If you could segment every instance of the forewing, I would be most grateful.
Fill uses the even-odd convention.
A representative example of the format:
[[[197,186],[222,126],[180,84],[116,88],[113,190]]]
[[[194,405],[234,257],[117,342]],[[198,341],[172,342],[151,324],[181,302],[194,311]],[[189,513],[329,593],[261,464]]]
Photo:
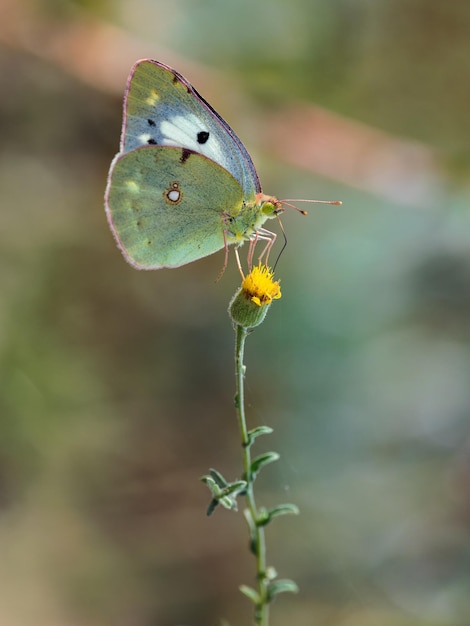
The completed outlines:
[[[132,69],[128,81],[124,103],[124,118],[121,142],[121,152],[129,152],[144,145],[160,145],[186,148],[202,154],[217,163],[232,174],[242,187],[247,196],[251,196],[261,191],[259,180],[252,160],[243,144],[231,128],[190,84],[187,80],[174,70],[163,64],[152,60],[143,60],[137,62]]]

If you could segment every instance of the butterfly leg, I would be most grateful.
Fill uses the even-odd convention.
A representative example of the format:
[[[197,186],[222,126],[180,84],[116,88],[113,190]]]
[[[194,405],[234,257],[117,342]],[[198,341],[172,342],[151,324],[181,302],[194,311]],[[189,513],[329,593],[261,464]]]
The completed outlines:
[[[255,247],[259,237],[258,236],[258,232],[256,232],[250,237],[249,242],[249,246],[248,250],[247,259],[248,271],[251,272],[253,264],[253,259]]]
[[[243,280],[245,279],[245,278],[241,264],[238,249],[238,247],[235,247],[235,253],[237,265],[239,271]]]
[[[221,270],[216,280],[216,282],[217,282],[221,279],[224,274],[228,264],[228,253],[229,251],[227,237],[227,233],[226,229],[223,230],[224,248],[224,262]],[[239,264],[239,260],[237,256],[237,258]]]
[[[248,262],[251,271],[255,245],[259,240],[266,242],[265,245],[258,258],[258,262],[261,264],[268,265],[269,256],[271,249],[275,242],[277,237],[276,233],[275,233],[263,228],[259,228],[250,240],[250,247],[248,255]]]

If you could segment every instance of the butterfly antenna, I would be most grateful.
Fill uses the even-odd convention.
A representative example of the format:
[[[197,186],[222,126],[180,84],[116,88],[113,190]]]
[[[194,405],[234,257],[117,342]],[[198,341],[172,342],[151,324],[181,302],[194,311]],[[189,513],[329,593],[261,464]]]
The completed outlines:
[[[293,203],[301,202],[316,203],[334,205],[342,205],[342,201],[324,201],[320,200],[300,199],[285,199],[280,201],[283,206],[287,206],[294,209],[304,216],[308,215],[308,212],[298,207]],[[275,262],[273,268],[274,272],[282,254],[287,246],[287,237],[282,223],[278,214],[276,214],[277,219],[279,223],[281,231],[283,236],[284,242]]]
[[[320,200],[302,199],[286,199],[281,201],[281,204],[292,208],[296,210],[303,215],[308,215],[307,211],[301,209],[292,203],[304,202],[311,203],[316,203],[334,205],[342,205],[342,201],[324,201]]]

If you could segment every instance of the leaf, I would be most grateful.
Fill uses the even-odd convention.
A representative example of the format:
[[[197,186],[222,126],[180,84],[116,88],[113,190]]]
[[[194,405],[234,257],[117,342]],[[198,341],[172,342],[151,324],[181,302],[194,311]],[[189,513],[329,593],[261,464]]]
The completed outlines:
[[[208,487],[213,495],[217,498],[221,493],[221,489],[211,476],[207,475],[200,477],[201,482],[205,483]]]
[[[223,477],[217,472],[211,469],[211,475],[206,475],[201,477],[201,481],[205,483],[209,488],[213,497],[208,507],[207,512],[208,517],[212,514],[219,503],[225,508],[231,510],[238,510],[236,497],[246,490],[246,482],[242,480],[236,481],[232,483],[227,483]]]
[[[250,532],[256,532],[256,526],[253,519],[252,515],[249,509],[247,507],[243,512],[245,518],[247,522],[250,529]]]
[[[259,605],[261,601],[261,599],[257,591],[254,589],[246,585],[240,585],[239,590],[240,588],[241,594],[242,593],[252,601],[255,605]]]
[[[239,480],[232,483],[230,483],[221,491],[226,495],[238,495],[245,491],[247,486],[247,482],[243,480]]]
[[[260,514],[257,520],[257,525],[262,526],[267,525],[273,518],[281,516],[290,514],[295,515],[299,514],[299,510],[297,506],[293,504],[287,503],[278,505],[268,510],[264,509],[265,508],[260,509]]]
[[[272,518],[278,516],[282,515],[291,514],[298,515],[300,511],[296,505],[289,503],[285,503],[276,506],[269,510],[269,513]]]
[[[207,509],[206,514],[207,516],[211,516],[214,511],[218,505],[220,503],[219,502],[216,498],[212,499]]]
[[[249,509],[244,509],[244,515],[246,520],[249,528],[250,542],[250,550],[256,557],[258,550],[258,535],[256,525],[254,520]]]
[[[252,476],[253,480],[262,468],[269,464],[279,460],[280,456],[277,452],[267,452],[262,454],[257,457],[252,461],[250,469]]]
[[[210,468],[209,473],[210,471],[210,475],[217,484],[222,488],[226,487],[228,483],[227,482],[220,472],[212,468]]]
[[[297,584],[293,581],[289,579],[280,579],[270,583],[267,589],[267,593],[268,601],[272,601],[275,596],[281,593],[298,593],[299,590]]]
[[[248,431],[247,436],[248,434],[248,446],[251,446],[256,438],[262,435],[269,434],[273,432],[273,428],[266,426],[258,426]]]
[[[218,502],[225,508],[229,510],[232,510],[237,511],[238,509],[236,499],[231,496],[223,496],[219,498],[218,497]]]
[[[260,527],[264,526],[269,523],[270,519],[269,514],[266,508],[264,507],[260,507],[258,511],[258,516],[256,520],[256,524],[259,528]]]

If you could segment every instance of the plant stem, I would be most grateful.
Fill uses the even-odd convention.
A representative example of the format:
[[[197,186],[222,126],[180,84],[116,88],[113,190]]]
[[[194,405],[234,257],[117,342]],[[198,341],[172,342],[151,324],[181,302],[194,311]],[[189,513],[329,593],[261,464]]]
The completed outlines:
[[[235,402],[242,445],[244,476],[247,483],[246,492],[246,498],[247,506],[252,522],[250,529],[251,537],[251,548],[256,558],[256,570],[257,590],[260,601],[256,606],[254,622],[256,626],[268,626],[269,620],[269,607],[267,595],[268,579],[266,572],[266,549],[264,528],[257,523],[259,518],[255,500],[251,467],[251,442],[248,433],[245,414],[244,393],[244,383],[245,367],[243,363],[245,342],[249,329],[236,324],[236,347],[235,354],[236,388]]]

